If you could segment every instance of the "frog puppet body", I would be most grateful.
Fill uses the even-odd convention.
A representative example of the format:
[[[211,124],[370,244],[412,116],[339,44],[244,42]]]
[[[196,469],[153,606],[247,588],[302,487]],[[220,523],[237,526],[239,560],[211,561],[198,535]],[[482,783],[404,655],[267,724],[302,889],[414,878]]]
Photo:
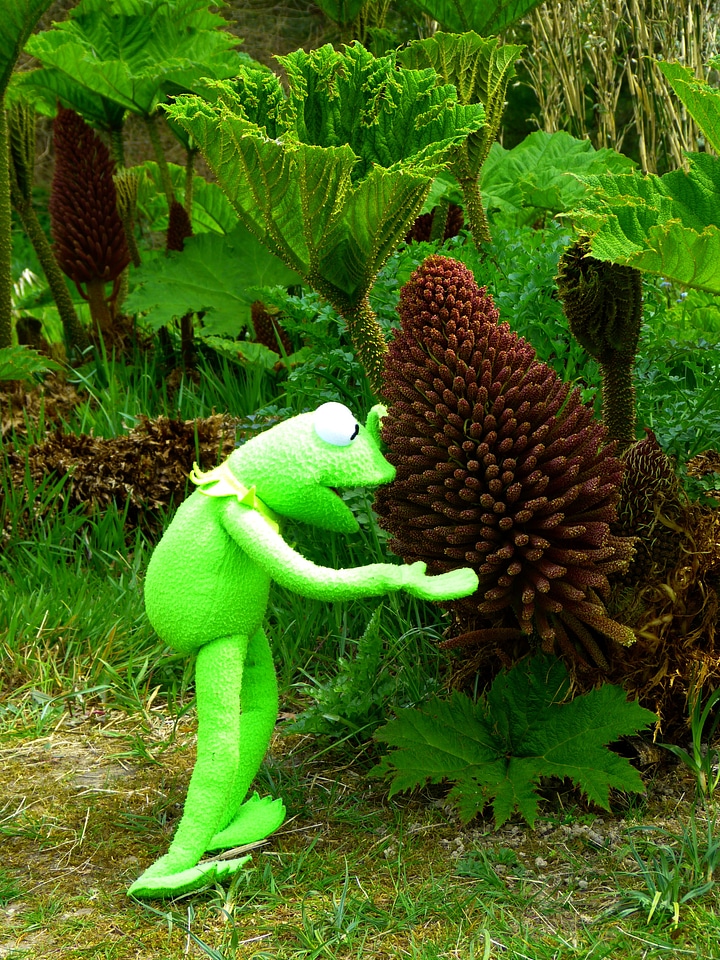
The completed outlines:
[[[374,486],[392,481],[396,472],[380,452],[380,421],[385,409],[378,405],[369,412],[366,428],[358,424],[350,409],[338,403],[325,403],[316,410],[279,423],[236,449],[222,465],[204,474],[194,468],[191,478],[199,488],[182,504],[151,557],[144,584],[147,616],[160,637],[182,654],[196,653],[195,682],[198,721],[197,758],[188,789],[183,815],[167,853],[150,866],[128,891],[139,897],[174,896],[232,875],[250,858],[200,860],[206,852],[237,847],[264,839],[281,825],[286,812],[281,799],[246,795],[267,750],[278,712],[277,683],[271,651],[262,626],[272,579],[301,595],[331,602],[401,590],[425,600],[447,600],[469,595],[478,587],[477,575],[466,567],[436,576],[426,576],[424,562],[409,564],[375,563],[356,568],[338,570],[313,564],[290,547],[280,535],[281,518],[290,518],[340,533],[354,533],[359,524],[336,490],[340,487]]]

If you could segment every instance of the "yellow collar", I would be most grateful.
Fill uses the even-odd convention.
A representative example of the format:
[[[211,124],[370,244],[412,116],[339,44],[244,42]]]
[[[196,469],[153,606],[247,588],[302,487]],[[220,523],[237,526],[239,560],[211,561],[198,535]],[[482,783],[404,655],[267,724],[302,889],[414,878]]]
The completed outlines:
[[[234,475],[226,462],[207,472],[201,471],[195,462],[189,475],[189,479],[198,486],[200,492],[206,496],[219,497],[234,496],[242,504],[258,511],[277,534],[280,528],[277,515],[257,496],[255,485],[248,488],[241,484]]]

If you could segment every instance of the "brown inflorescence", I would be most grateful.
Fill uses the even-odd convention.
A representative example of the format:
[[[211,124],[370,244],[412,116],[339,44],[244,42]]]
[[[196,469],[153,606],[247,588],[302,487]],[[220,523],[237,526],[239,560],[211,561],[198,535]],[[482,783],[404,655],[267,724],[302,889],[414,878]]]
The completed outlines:
[[[180,252],[184,251],[184,244],[185,240],[192,236],[193,232],[190,218],[183,205],[174,199],[170,206],[166,239],[166,250]]]
[[[653,431],[646,427],[646,437],[629,448],[623,458],[625,469],[620,491],[617,532],[624,534],[632,534],[637,537],[636,554],[625,578],[633,583],[663,576],[667,570],[677,562],[683,537],[683,517],[687,507],[672,461],[661,448]]]
[[[457,623],[472,626],[454,645],[466,642],[500,644],[520,635],[538,634],[546,651],[559,648],[583,665],[578,643],[599,666],[606,663],[596,639],[604,636],[624,644],[634,641],[633,631],[608,617],[603,601],[609,592],[608,574],[626,569],[633,553],[633,539],[612,534],[623,467],[590,407],[583,405],[579,394],[536,358],[534,349],[502,323],[492,299],[461,263],[438,255],[427,258],[400,292],[400,328],[389,346],[384,375],[384,398],[389,407],[382,429],[388,460],[398,469],[395,481],[379,490],[376,501],[381,526],[392,533],[390,547],[407,561],[424,560],[435,574],[468,564],[478,572],[480,587],[472,597],[452,603]]]
[[[95,281],[115,282],[130,261],[124,230],[117,208],[116,189],[113,179],[114,164],[104,143],[76,112],[59,106],[54,126],[55,167],[49,204],[53,239],[58,260],[62,269],[79,286]]]
[[[283,351],[288,355],[293,352],[293,346],[289,336],[278,321],[278,317],[270,313],[264,303],[258,300],[253,302],[251,306],[251,315],[255,341],[265,346],[276,353],[280,353],[279,339]]]
[[[436,207],[430,212],[419,215],[414,222],[405,238],[406,243],[414,242],[429,241],[432,237],[435,216],[440,208]],[[458,235],[465,225],[465,221],[463,208],[455,204],[450,204],[446,222],[443,231],[443,236],[436,239],[446,240]]]

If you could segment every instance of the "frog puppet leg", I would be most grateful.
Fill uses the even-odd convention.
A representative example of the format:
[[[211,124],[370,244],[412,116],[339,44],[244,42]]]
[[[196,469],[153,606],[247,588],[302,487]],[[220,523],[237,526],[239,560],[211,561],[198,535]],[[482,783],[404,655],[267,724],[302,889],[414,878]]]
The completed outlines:
[[[280,826],[285,817],[285,807],[280,799],[261,798],[256,794],[242,803],[265,755],[275,725],[278,709],[277,680],[268,641],[260,628],[249,641],[243,636],[224,637],[203,646],[198,652],[195,674],[198,719],[197,760],[189,785],[182,818],[168,852],[151,866],[129,889],[129,893],[138,896],[178,895],[215,880],[225,879],[249,861],[249,856],[226,861],[197,862],[207,851],[249,844],[266,837]]]
[[[355,531],[359,524],[337,492],[338,487],[375,485],[393,480],[394,469],[381,454],[379,432],[381,408],[372,408],[367,427],[361,427],[346,407],[330,402],[312,413],[291,418],[246,442],[221,467],[192,479],[201,486],[180,508],[155,550],[146,574],[145,596],[148,615],[159,635],[182,653],[197,650],[196,693],[198,720],[197,757],[181,821],[168,851],[131,886],[128,893],[143,897],[173,896],[230,876],[250,858],[198,861],[208,851],[252,843],[270,834],[284,821],[283,801],[246,795],[264,757],[276,721],[278,706],[277,680],[268,643],[262,628],[271,579],[304,596],[330,602],[403,590],[421,599],[444,600],[468,595],[477,588],[477,575],[467,568],[427,577],[424,563],[404,564],[380,563],[340,570],[314,565],[290,547],[280,534],[279,519],[288,517],[342,533]]]

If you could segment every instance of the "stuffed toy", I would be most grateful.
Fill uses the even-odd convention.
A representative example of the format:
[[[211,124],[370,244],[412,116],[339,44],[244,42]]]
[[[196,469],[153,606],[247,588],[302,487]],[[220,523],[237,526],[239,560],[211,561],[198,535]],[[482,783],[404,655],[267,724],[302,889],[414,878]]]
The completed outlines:
[[[416,597],[431,600],[453,599],[471,594],[478,586],[477,574],[467,568],[427,577],[422,561],[410,565],[381,563],[340,570],[315,565],[293,550],[280,535],[281,518],[291,518],[341,533],[354,533],[359,524],[336,490],[340,487],[384,484],[394,479],[395,471],[380,452],[380,419],[386,410],[378,405],[371,410],[365,427],[358,424],[347,406],[328,402],[316,410],[282,422],[241,445],[221,466],[202,474],[195,465],[191,477],[198,489],[182,504],[151,557],[144,584],[147,616],[160,637],[182,654],[197,652],[195,683],[198,721],[197,756],[181,819],[168,852],[149,867],[128,891],[139,897],[174,896],[233,875],[250,857],[199,861],[207,851],[232,848],[263,839],[279,827],[286,816],[282,800],[247,794],[267,749],[277,717],[278,695],[273,659],[262,625],[272,579],[303,596],[333,601],[403,590]]]

